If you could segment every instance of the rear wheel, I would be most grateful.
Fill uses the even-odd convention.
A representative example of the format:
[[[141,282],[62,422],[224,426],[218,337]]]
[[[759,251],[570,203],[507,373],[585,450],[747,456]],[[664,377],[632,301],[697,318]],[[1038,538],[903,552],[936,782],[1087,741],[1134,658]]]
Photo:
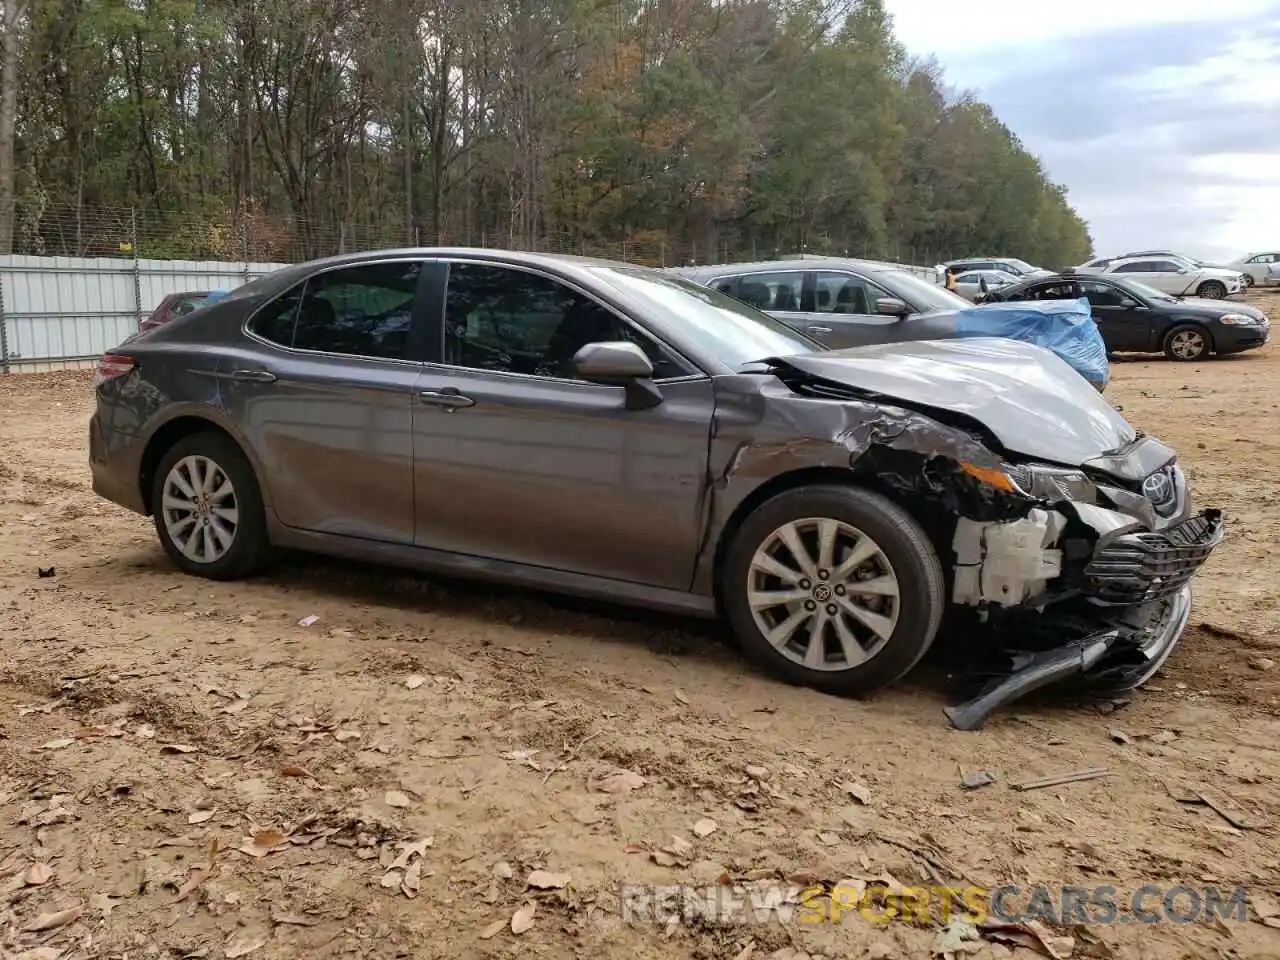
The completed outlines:
[[[1246,289],[1253,288],[1255,281],[1252,275],[1248,273],[1242,274],[1243,280],[1242,279],[1243,285]]]
[[[1225,298],[1227,294],[1227,290],[1224,284],[1215,280],[1209,280],[1201,284],[1197,289],[1197,296],[1208,299],[1221,299]]]
[[[156,529],[165,552],[183,572],[215,580],[229,580],[249,576],[261,569],[269,558],[270,550],[261,495],[251,466],[235,442],[220,434],[205,432],[181,438],[162,457],[156,470],[151,501]]]
[[[849,486],[821,485],[786,491],[763,504],[742,523],[730,545],[723,573],[722,594],[727,616],[744,649],[760,665],[783,680],[840,694],[861,695],[888,685],[908,672],[932,645],[946,603],[942,571],[934,549],[915,520],[894,503],[877,494]]]
[[[1164,343],[1164,350],[1168,358],[1175,361],[1194,361],[1207,358],[1212,346],[1208,332],[1202,328],[1194,325],[1184,325],[1173,328],[1166,336]]]

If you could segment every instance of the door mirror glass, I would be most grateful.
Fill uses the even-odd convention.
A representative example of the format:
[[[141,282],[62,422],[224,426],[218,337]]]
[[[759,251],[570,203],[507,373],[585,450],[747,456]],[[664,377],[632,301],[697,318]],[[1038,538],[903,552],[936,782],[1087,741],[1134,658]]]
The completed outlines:
[[[653,364],[640,347],[633,343],[624,341],[590,342],[578,350],[573,359],[574,368],[580,378],[590,382],[617,384],[632,380],[650,378],[654,372]]]
[[[900,317],[906,317],[911,311],[907,304],[901,299],[889,297],[881,297],[876,302],[876,314],[883,315]]]

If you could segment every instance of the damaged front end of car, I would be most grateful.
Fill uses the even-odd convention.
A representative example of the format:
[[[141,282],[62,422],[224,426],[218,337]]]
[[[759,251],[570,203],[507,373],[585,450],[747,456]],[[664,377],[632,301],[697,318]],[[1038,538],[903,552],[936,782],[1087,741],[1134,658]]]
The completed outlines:
[[[796,397],[838,401],[848,428],[840,436],[852,469],[921,513],[943,559],[951,552],[950,598],[955,619],[968,626],[961,630],[969,677],[987,681],[973,698],[945,710],[953,727],[977,730],[994,711],[1038,688],[1068,682],[1095,693],[1111,694],[1140,686],[1157,672],[1182,637],[1191,607],[1190,581],[1223,538],[1223,517],[1214,509],[1192,514],[1187,484],[1173,450],[1153,438],[1133,433],[1122,445],[1070,468],[1009,453],[986,426],[968,415],[876,394],[780,363],[774,371]]]

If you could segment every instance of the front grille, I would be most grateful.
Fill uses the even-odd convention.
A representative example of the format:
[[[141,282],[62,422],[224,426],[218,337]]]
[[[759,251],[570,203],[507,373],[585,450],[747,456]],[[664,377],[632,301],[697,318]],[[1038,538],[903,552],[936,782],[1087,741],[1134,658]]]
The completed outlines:
[[[1209,510],[1165,530],[1125,534],[1105,543],[1097,549],[1085,569],[1086,593],[1099,602],[1110,604],[1137,604],[1172,594],[1186,584],[1204,563],[1223,538],[1223,523],[1220,510]]]

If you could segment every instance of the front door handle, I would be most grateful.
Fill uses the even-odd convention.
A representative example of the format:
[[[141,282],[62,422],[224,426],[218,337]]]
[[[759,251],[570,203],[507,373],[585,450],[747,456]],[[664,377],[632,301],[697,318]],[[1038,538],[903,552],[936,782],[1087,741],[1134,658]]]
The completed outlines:
[[[452,412],[457,409],[473,406],[475,402],[472,398],[464,396],[454,388],[444,388],[440,390],[421,391],[418,395],[419,401],[425,404],[437,406],[444,408],[445,412]]]
[[[833,331],[830,327],[818,325],[811,325],[806,328],[809,332],[821,334],[828,334]]]
[[[251,382],[273,382],[277,380],[277,376],[269,371],[261,369],[238,369],[233,371],[229,374],[229,378],[236,381]]]

